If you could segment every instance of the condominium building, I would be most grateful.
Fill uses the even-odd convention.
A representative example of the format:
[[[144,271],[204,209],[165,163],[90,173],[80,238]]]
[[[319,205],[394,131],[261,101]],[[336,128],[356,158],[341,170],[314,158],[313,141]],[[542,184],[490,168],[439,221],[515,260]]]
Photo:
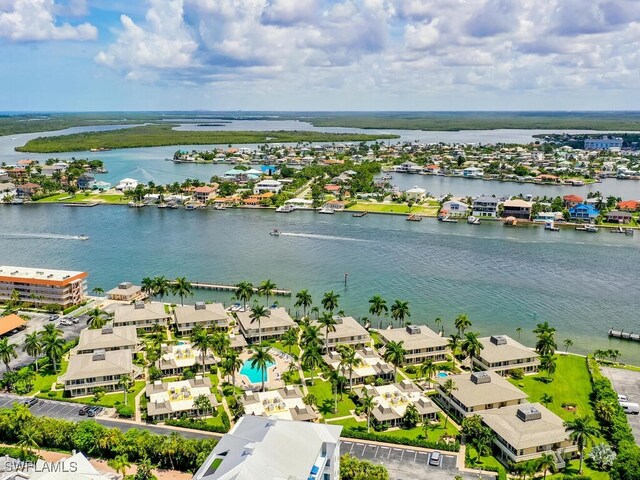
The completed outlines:
[[[218,402],[215,394],[211,392],[212,384],[210,378],[198,375],[194,378],[186,380],[171,382],[165,382],[158,380],[152,383],[146,385],[145,393],[148,398],[147,407],[147,415],[150,420],[164,420],[184,415],[189,416],[206,415],[211,412],[199,411],[194,402],[198,397],[203,396],[208,398],[212,409],[217,408]]]
[[[349,317],[334,316],[335,323],[334,327],[335,331],[328,331],[328,344],[330,349],[334,349],[338,345],[351,345],[355,347],[363,347],[369,345],[371,339],[369,334],[365,328],[361,325],[352,317],[348,316]],[[324,340],[325,329],[317,321],[313,321],[311,325],[318,327],[323,334],[321,341],[323,346],[325,346],[325,338]]]
[[[175,323],[178,334],[182,335],[186,335],[190,334],[196,325],[206,328],[226,329],[229,324],[229,318],[223,304],[217,303],[207,304],[203,302],[196,302],[195,305],[177,306],[174,309]]]
[[[9,266],[0,266],[0,301],[6,301],[11,299],[16,291],[20,302],[27,302],[39,306],[57,304],[64,308],[79,304],[84,300],[87,293],[86,272],[45,269]]]
[[[370,347],[365,348],[357,351],[355,355],[357,364],[353,366],[351,370],[346,366],[341,364],[342,357],[340,353],[336,351],[330,351],[329,354],[323,356],[324,361],[333,369],[337,371],[342,375],[349,379],[350,378],[353,385],[357,385],[367,383],[370,378],[376,380],[379,378],[385,382],[390,382],[394,380],[394,370],[392,366],[386,362]]]
[[[141,287],[137,285],[134,285],[130,282],[121,282],[117,287],[110,290],[106,293],[107,299],[118,301],[131,302],[145,298],[146,294],[143,292]]]
[[[403,346],[406,351],[405,358],[405,364],[419,364],[429,359],[435,362],[445,361],[447,359],[448,345],[448,341],[425,326],[409,325],[404,328],[380,329],[378,333],[381,342],[385,345],[390,342],[403,342]]]
[[[164,304],[160,302],[154,302],[146,303],[139,301],[134,304],[128,305],[119,305],[115,308],[113,322],[113,327],[124,326],[134,326],[138,329],[147,332],[151,332],[156,325],[166,326],[172,317],[166,310]]]
[[[284,307],[279,307],[268,310],[268,315],[261,318],[260,322],[262,339],[275,338],[279,338],[287,331],[297,326]],[[251,321],[251,311],[245,311],[243,312],[237,312],[238,321],[241,332],[249,343],[257,342],[260,336],[259,321]]]
[[[531,349],[526,347],[510,337],[505,335],[478,338],[480,342],[484,347],[477,356],[473,358],[474,363],[479,369],[486,370],[492,370],[502,375],[507,375],[513,370],[520,369],[526,374],[538,372],[539,360],[539,355]]]
[[[209,456],[194,476],[193,480],[241,480],[276,479],[338,480],[340,455],[339,449],[342,426],[276,419],[248,415],[241,418],[235,426],[217,444]]]
[[[132,354],[138,349],[138,340],[137,331],[134,326],[113,327],[110,323],[99,329],[85,329],[81,331],[78,344],[74,351],[77,354],[91,354],[98,350],[110,351],[127,350]]]
[[[195,366],[201,369],[202,361],[202,354],[200,350],[194,347],[188,342],[181,341],[177,344],[173,344],[169,345],[165,344],[161,344],[161,357],[157,360],[156,365],[161,372],[163,376],[170,376],[181,375],[185,369],[189,369]],[[205,358],[205,366],[209,366],[216,363],[216,359],[211,351],[207,351]]]
[[[311,406],[306,405],[303,400],[304,393],[297,386],[286,386],[282,389],[259,392],[246,391],[242,398],[242,403],[245,408],[245,414],[252,415],[289,420],[306,421],[313,421],[317,419],[318,415]]]

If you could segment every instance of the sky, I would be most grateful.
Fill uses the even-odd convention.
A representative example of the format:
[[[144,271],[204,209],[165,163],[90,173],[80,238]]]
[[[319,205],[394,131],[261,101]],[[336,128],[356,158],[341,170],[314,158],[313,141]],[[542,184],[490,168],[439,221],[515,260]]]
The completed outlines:
[[[640,0],[0,0],[0,111],[221,110],[640,110]]]

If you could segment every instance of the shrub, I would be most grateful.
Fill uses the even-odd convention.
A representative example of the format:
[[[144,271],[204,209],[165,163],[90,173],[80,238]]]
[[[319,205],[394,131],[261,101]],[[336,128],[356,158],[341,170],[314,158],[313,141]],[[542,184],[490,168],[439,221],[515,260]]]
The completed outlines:
[[[45,394],[50,392],[51,390],[51,388],[50,387],[46,387],[42,389],[41,388],[40,393],[41,393]]]
[[[515,369],[514,369],[509,372],[510,376],[515,380],[520,380],[524,378],[524,373],[523,369],[519,368]]]
[[[437,442],[414,438],[398,437],[381,433],[368,433],[365,431],[348,427],[344,427],[342,434],[343,437],[366,440],[375,441],[418,447],[435,449],[454,452],[459,451],[460,447],[459,443],[457,441],[453,443]]]
[[[608,470],[612,465],[616,458],[616,454],[611,447],[611,446],[605,443],[601,443],[594,446],[588,456],[589,463],[597,469],[602,470]]]
[[[413,374],[415,374],[417,370],[415,365],[410,365],[405,368],[406,373]]]
[[[120,404],[116,406],[116,410],[119,416],[126,418],[132,418],[134,414],[134,409],[132,406],[121,404]]]
[[[227,433],[230,427],[228,417],[225,412],[221,418],[223,424],[222,426],[218,425],[209,424],[201,420],[192,418],[172,419],[166,420],[165,423],[167,425],[193,429],[219,433]],[[226,422],[224,421],[226,416]]]

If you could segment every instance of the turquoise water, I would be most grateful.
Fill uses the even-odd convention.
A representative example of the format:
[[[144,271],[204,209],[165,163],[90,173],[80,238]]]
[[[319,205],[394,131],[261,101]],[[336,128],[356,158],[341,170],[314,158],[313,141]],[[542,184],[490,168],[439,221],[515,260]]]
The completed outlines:
[[[441,223],[428,218],[421,222],[408,222],[402,217],[374,215],[354,219],[350,214],[318,215],[312,212],[295,212],[284,216],[270,211],[229,209],[193,211],[103,206],[92,208],[70,208],[59,205],[0,206],[0,264],[88,270],[90,288],[97,286],[109,290],[122,281],[140,282],[144,276],[164,275],[168,278],[184,276],[192,280],[234,283],[246,280],[256,283],[268,278],[283,288],[297,290],[308,288],[317,306],[323,293],[332,290],[340,295],[338,308],[355,317],[368,316],[368,298],[381,293],[390,306],[396,298],[409,301],[412,323],[434,326],[435,317],[442,318],[446,336],[454,332],[453,318],[465,311],[473,323],[472,329],[484,335],[507,334],[518,339],[517,327],[522,329],[520,341],[531,346],[535,340],[531,331],[539,321],[547,320],[556,327],[559,347],[566,338],[574,340],[569,352],[586,353],[598,349],[619,349],[625,362],[640,364],[640,344],[607,338],[611,326],[629,331],[640,331],[636,304],[640,277],[640,235],[629,237],[601,231],[595,234],[565,230],[555,234],[536,227],[507,228],[489,221],[477,226]],[[231,293],[198,291],[193,300],[214,300],[233,304]],[[271,297],[295,315],[294,298]],[[78,241],[64,236],[89,235],[89,241]],[[268,235],[275,227],[283,233],[278,237]],[[343,285],[345,272],[349,272],[348,285]],[[15,235],[21,232],[38,236]],[[382,318],[383,326],[391,319]]]
[[[445,372],[439,372],[437,375],[437,377],[442,378],[444,378],[448,376],[449,375]]]
[[[248,360],[244,362],[244,363],[240,371],[240,374],[247,376],[250,382],[253,384],[262,383],[262,369],[255,369],[251,366],[251,362]],[[275,365],[275,362],[267,362],[267,368],[265,374],[265,381],[269,380],[268,379],[268,369]]]

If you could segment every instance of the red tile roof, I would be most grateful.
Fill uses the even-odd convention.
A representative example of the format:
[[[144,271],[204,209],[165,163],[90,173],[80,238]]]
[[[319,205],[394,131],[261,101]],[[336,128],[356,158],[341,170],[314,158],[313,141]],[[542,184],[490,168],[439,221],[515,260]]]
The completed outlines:
[[[572,195],[567,195],[563,196],[563,200],[567,202],[576,202],[580,203],[584,201],[584,200],[581,196],[570,194]]]

